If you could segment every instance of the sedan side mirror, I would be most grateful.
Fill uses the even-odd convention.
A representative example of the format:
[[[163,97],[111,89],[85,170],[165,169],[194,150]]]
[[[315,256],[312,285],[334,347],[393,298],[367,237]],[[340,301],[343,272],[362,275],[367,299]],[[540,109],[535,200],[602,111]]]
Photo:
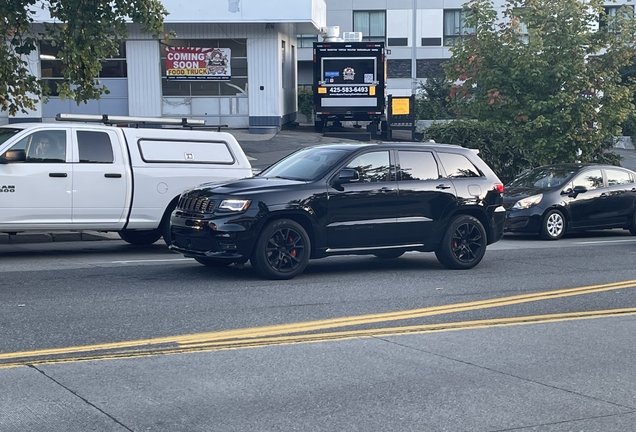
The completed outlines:
[[[589,190],[584,186],[575,186],[574,188],[569,190],[569,192],[568,196],[574,198],[580,194],[583,193],[587,192]]]
[[[0,158],[0,163],[5,164],[15,162],[22,162],[26,161],[26,154],[25,150],[22,149],[18,150],[7,150]]]

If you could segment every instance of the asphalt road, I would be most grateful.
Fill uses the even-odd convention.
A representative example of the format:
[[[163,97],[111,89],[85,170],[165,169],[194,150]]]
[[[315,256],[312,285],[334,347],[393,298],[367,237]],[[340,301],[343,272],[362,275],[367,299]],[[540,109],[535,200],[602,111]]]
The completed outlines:
[[[138,249],[119,241],[0,245],[0,425],[0,431],[259,431],[263,430],[337,431],[630,431],[636,424],[636,380],[634,332],[636,328],[636,239],[622,230],[571,236],[557,242],[542,242],[533,237],[510,236],[490,247],[481,265],[469,271],[449,271],[437,263],[433,254],[410,253],[390,262],[365,256],[337,257],[312,261],[303,275],[290,281],[263,281],[249,267],[213,270],[169,252],[160,244]]]

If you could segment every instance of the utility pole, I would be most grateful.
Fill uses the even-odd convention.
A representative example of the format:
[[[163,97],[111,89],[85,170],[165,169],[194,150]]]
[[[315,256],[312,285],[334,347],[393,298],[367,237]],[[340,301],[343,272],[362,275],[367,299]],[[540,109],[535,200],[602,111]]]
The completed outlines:
[[[412,39],[411,60],[412,66],[411,65],[412,74],[411,72],[412,84],[412,94],[416,96],[417,86],[417,0],[412,0]]]

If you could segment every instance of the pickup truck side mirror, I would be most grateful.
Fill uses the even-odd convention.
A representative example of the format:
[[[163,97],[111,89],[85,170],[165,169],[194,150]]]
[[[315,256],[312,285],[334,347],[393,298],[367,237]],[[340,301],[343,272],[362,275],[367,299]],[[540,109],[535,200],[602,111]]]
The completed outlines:
[[[26,161],[26,154],[25,150],[22,149],[18,150],[7,150],[0,158],[0,163],[5,164],[15,162],[22,162]]]

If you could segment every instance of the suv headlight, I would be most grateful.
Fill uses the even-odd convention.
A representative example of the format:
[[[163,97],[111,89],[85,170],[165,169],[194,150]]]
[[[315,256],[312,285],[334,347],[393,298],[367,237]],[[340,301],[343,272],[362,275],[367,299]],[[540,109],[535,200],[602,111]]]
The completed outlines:
[[[541,199],[542,201],[543,194],[537,194],[539,195],[534,195],[520,200],[515,203],[512,207],[512,209],[525,209],[530,208],[540,203]]]
[[[251,203],[251,200],[235,199],[228,199],[220,201],[222,202],[218,205],[220,210],[224,210],[236,212],[244,211],[248,208]]]

